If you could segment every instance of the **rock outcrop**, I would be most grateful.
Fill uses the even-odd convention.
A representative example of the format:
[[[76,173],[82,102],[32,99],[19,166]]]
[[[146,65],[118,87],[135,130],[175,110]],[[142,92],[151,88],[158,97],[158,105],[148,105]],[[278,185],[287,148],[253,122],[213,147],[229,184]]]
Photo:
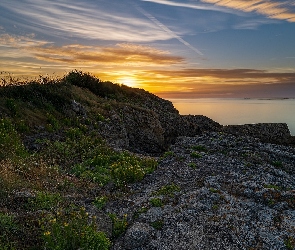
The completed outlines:
[[[176,142],[171,148],[171,153],[161,161],[156,171],[145,178],[142,182],[129,186],[129,192],[125,196],[109,202],[104,211],[122,216],[127,214],[128,222],[128,230],[114,242],[112,249],[116,250],[125,249],[139,249],[143,250],[152,249],[237,249],[291,249],[295,236],[295,148],[279,145],[262,143],[257,139],[247,136],[240,136],[217,132],[207,132],[195,137],[179,137]]]
[[[286,123],[260,123],[256,124],[234,125],[223,126],[223,131],[231,134],[240,135],[245,135],[253,137],[258,138],[263,142],[272,143],[282,144],[286,144],[290,143],[291,137],[291,135],[288,127]]]

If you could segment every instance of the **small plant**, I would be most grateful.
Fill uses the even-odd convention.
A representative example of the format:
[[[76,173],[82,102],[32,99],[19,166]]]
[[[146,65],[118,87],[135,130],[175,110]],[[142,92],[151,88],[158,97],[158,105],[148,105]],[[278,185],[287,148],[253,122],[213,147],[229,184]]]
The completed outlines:
[[[215,189],[211,187],[210,186],[209,191],[213,193],[218,193],[220,191],[216,189]]]
[[[159,230],[161,230],[163,228],[164,224],[163,220],[157,220],[153,222],[151,222],[151,226],[156,229]]]
[[[295,239],[294,238],[290,236],[290,237],[287,238],[284,242],[285,245],[288,250],[293,250],[295,246]]]
[[[152,198],[150,201],[151,205],[154,207],[162,207],[163,205],[163,203],[161,199],[159,198]]]
[[[188,166],[194,169],[198,168],[196,167],[198,166],[194,163],[189,163],[189,165]]]
[[[219,209],[219,205],[218,204],[214,204],[212,207],[213,210],[218,210]]]
[[[148,210],[148,208],[146,207],[142,207],[136,211],[133,216],[134,218],[135,219],[136,219],[142,214],[147,212]]]
[[[96,115],[96,121],[105,121],[105,120],[104,116],[98,113]]]
[[[71,128],[67,130],[66,133],[67,137],[71,139],[72,140],[81,138],[83,133],[79,128]]]
[[[202,156],[202,155],[196,152],[193,152],[189,155],[193,158],[201,158]]]
[[[128,224],[127,221],[127,215],[123,215],[125,216],[121,219],[120,219],[115,215],[117,214],[109,214],[110,219],[112,220],[113,226],[112,234],[114,238],[116,238],[120,236],[121,234],[125,232]]]
[[[281,168],[283,165],[281,161],[274,161],[273,160],[272,165],[276,167]]]
[[[0,160],[11,158],[20,157],[24,157],[28,154],[27,153],[19,135],[16,130],[12,123],[9,119],[0,119]]]
[[[104,208],[108,200],[109,199],[105,196],[100,196],[102,197],[96,197],[93,203],[93,205],[97,206],[95,207],[98,208],[100,210]]]
[[[14,250],[14,244],[9,237],[14,234],[17,234],[18,228],[19,227],[15,224],[14,219],[13,217],[3,213],[0,213],[0,233],[1,231],[0,238],[0,249],[7,250]]]
[[[45,192],[38,192],[35,198],[33,198],[29,199],[29,207],[34,210],[51,210],[57,207],[60,202],[62,201],[62,196],[61,198],[60,194],[53,194]]]
[[[60,126],[59,122],[53,115],[48,113],[47,116],[47,120],[48,124],[47,124],[49,128],[50,128],[54,131],[60,128]],[[50,130],[49,132],[51,132]]]
[[[163,158],[169,157],[169,156],[173,157],[174,156],[174,152],[170,151],[168,151],[164,153]]]
[[[154,193],[157,195],[167,195],[171,197],[173,197],[175,192],[179,192],[181,190],[179,186],[173,183],[172,184],[163,186],[157,191]]]
[[[266,188],[271,188],[277,190],[281,190],[281,187],[280,187],[276,185],[271,184],[267,184],[263,186]]]
[[[196,145],[192,146],[192,149],[200,152],[207,152],[208,151],[206,147],[202,145]]]
[[[97,231],[97,227],[95,221],[95,217],[91,217],[91,221],[89,224],[89,216],[84,207],[83,207],[78,210],[72,208],[71,211],[66,212],[60,211],[54,216],[50,215],[46,217],[40,222],[43,233],[42,237],[44,241],[45,245],[45,249],[52,250],[65,250],[80,249],[87,250],[89,249],[94,250],[98,249],[105,250],[109,249],[111,244],[110,240],[106,237],[105,233]]]
[[[18,113],[18,107],[15,101],[16,100],[9,98],[11,99],[7,99],[5,104],[6,106],[12,114],[14,116],[16,116]]]

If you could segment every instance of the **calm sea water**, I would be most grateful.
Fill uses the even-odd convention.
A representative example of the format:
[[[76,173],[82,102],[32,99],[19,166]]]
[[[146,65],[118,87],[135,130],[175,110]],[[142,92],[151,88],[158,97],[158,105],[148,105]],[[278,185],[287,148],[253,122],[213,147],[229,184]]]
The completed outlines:
[[[252,123],[287,123],[288,126],[292,135],[295,135],[295,99],[273,99],[269,100],[261,99],[223,99],[211,98],[209,99],[169,99],[174,103],[175,108],[179,110],[180,114],[187,115],[187,114],[196,115],[204,115],[214,120],[223,125],[251,124]]]

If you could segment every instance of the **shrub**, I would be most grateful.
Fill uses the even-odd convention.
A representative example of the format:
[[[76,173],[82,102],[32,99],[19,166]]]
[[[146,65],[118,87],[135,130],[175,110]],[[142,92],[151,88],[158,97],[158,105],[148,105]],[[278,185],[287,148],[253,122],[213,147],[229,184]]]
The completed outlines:
[[[96,197],[93,203],[93,205],[94,205],[100,210],[105,206],[107,201],[108,201],[108,198],[106,196],[102,196],[100,197]]]
[[[17,132],[9,119],[0,119],[0,160],[12,158],[20,156],[21,157],[23,157],[27,155],[27,153],[18,133]]]
[[[57,193],[58,194],[53,194],[45,192],[38,192],[35,198],[33,198],[29,199],[29,207],[34,210],[51,210],[57,207],[60,202],[62,201],[62,197]]]
[[[57,213],[56,216],[48,216],[40,222],[43,233],[42,237],[44,241],[45,245],[45,249],[52,250],[73,250],[71,249],[95,250],[99,249],[104,250],[108,250],[111,244],[110,241],[106,236],[105,233],[97,231],[97,228],[94,217],[90,218],[92,219],[90,223],[88,222],[89,218],[88,214],[82,206],[82,209],[69,211],[68,213],[60,212]]]
[[[123,215],[125,216],[121,219],[118,218],[116,214],[111,214],[110,212],[109,216],[112,221],[113,225],[112,236],[115,238],[119,237],[121,234],[125,232],[128,224],[127,221],[127,215]]]
[[[14,245],[15,245],[12,241],[11,237],[18,232],[18,226],[15,224],[14,219],[13,217],[3,213],[0,213],[0,233],[1,231],[0,238],[0,249],[3,250],[12,250],[16,249]]]

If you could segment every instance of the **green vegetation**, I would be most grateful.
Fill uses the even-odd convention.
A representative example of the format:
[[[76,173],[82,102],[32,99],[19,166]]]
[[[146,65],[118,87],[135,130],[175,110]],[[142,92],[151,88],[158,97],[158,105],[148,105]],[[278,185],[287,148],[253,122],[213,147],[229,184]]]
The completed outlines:
[[[112,236],[115,238],[119,237],[122,234],[126,231],[128,223],[127,222],[127,215],[123,215],[125,216],[121,219],[118,218],[116,214],[109,214],[109,216],[112,221],[113,225]]]
[[[201,158],[202,156],[202,155],[196,152],[193,152],[189,155],[193,158]]]
[[[166,195],[172,197],[174,196],[175,192],[177,192],[181,191],[180,187],[177,185],[173,183],[172,184],[163,186],[157,191],[156,190],[155,195]]]
[[[192,146],[192,149],[200,152],[207,152],[208,150],[205,146],[201,145],[196,145]]]
[[[103,82],[89,74],[78,71],[72,71],[63,78],[59,79],[44,78],[28,82],[16,82],[12,78],[0,88],[0,249],[97,249],[109,249],[111,242],[103,232],[98,231],[95,218],[91,216],[83,209],[77,208],[77,204],[81,204],[86,199],[94,201],[91,205],[101,210],[115,195],[111,194],[106,196],[102,195],[102,187],[108,184],[113,187],[114,193],[123,193],[129,184],[143,179],[145,175],[154,171],[157,165],[157,161],[149,157],[137,156],[129,152],[116,151],[109,147],[97,132],[102,123],[108,123],[114,109],[124,105],[141,105],[147,95],[144,90],[134,89],[109,82]],[[127,217],[120,219],[115,215],[110,215],[113,225],[113,238],[117,237],[127,229]],[[83,110],[76,110],[72,107],[75,103],[81,106]],[[1,211],[14,211],[13,216]]]
[[[283,167],[283,165],[281,161],[274,161],[273,160],[272,165],[276,167],[281,168]]]
[[[108,250],[110,246],[110,241],[103,232],[99,232],[96,227],[95,218],[91,216],[92,222],[88,223],[89,218],[89,214],[86,212],[84,207],[78,209],[72,209],[66,213],[59,212],[54,216],[50,215],[46,217],[40,222],[43,233],[42,237],[45,243],[45,249],[55,250],[62,249],[66,250],[79,249],[84,249],[86,250],[91,249],[95,250],[96,249]]]
[[[18,227],[14,221],[14,219],[13,217],[3,213],[0,213],[0,233],[1,231],[0,240],[0,249],[6,250],[11,249],[15,249],[14,243],[12,240],[12,239],[18,232]]]
[[[284,242],[285,245],[288,250],[293,250],[295,246],[295,239],[292,237],[288,237]]]
[[[271,184],[267,184],[263,186],[266,188],[271,188],[277,190],[281,190],[281,187],[280,187],[276,185]]]
[[[161,199],[159,198],[154,198],[150,199],[150,202],[153,207],[162,207],[164,205]]]
[[[33,210],[51,210],[57,207],[62,200],[61,195],[57,193],[55,194],[51,194],[47,192],[43,192],[41,191],[36,194],[35,198],[33,198],[29,199],[29,208]]]
[[[194,169],[198,168],[197,167],[196,163],[189,163],[189,167],[190,167]]]
[[[100,210],[104,208],[108,200],[109,199],[105,196],[101,196],[103,197],[96,197],[93,203],[97,208],[98,209]]]
[[[147,212],[148,211],[148,207],[142,207],[136,211],[133,216],[134,219],[136,219],[142,214]]]
[[[211,187],[210,186],[209,191],[213,193],[218,193],[220,191],[216,189],[215,189]]]
[[[163,228],[164,224],[165,223],[161,220],[158,220],[151,223],[151,225],[152,227],[158,230],[161,230]]]
[[[174,156],[174,152],[170,151],[168,151],[163,154],[163,158],[169,157],[169,156],[173,157]]]

